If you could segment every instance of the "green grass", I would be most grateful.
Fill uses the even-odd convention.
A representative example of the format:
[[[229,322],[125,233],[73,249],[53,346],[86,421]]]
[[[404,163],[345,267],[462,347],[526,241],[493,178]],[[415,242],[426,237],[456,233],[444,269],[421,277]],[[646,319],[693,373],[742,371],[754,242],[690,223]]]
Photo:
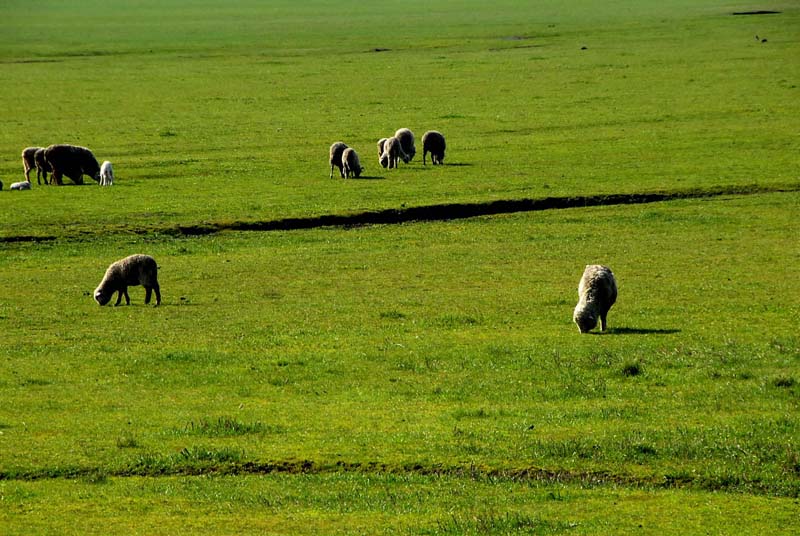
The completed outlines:
[[[115,164],[119,188],[39,188],[24,197],[0,195],[0,232],[5,236],[76,236],[206,222],[249,221],[451,202],[478,202],[497,199],[759,184],[798,184],[795,134],[800,126],[797,7],[787,1],[777,17],[733,17],[736,5],[672,0],[663,6],[654,2],[620,2],[614,6],[586,3],[565,10],[562,2],[438,3],[433,14],[427,3],[405,3],[402,18],[389,5],[345,5],[336,10],[323,3],[240,2],[236,7],[160,2],[130,10],[110,1],[79,8],[45,4],[30,18],[30,4],[4,3],[0,47],[6,90],[0,96],[6,126],[0,134],[0,176],[9,183],[21,177],[20,150],[27,145],[66,141],[85,145]],[[448,138],[448,166],[424,168],[417,162],[393,174],[378,167],[374,142],[400,126],[410,126],[419,138],[426,129],[442,130]],[[373,181],[328,181],[327,146],[339,138],[358,149]],[[768,43],[755,42],[754,33],[769,37]]]
[[[732,533],[795,533],[800,485],[800,344],[797,336],[798,166],[800,11],[791,1],[773,5],[782,15],[735,17],[748,3],[670,2],[404,3],[402,16],[395,5],[258,2],[147,3],[5,3],[0,9],[0,64],[3,74],[0,176],[6,185],[22,177],[18,154],[25,145],[67,141],[86,145],[116,166],[115,187],[37,187],[30,192],[0,192],[0,533],[68,533],[525,534]],[[572,198],[571,207],[455,220],[241,232],[287,218],[344,217],[372,211],[448,204]],[[132,306],[98,307],[91,295],[109,263],[137,251],[157,258],[164,303],[146,308],[142,287],[131,288]],[[621,289],[606,332],[581,336],[570,319],[583,266],[597,261],[613,267]],[[425,167],[417,160],[395,171],[378,168],[373,142],[400,126],[441,130],[448,138],[447,166]],[[370,180],[328,180],[327,149],[341,138],[361,152]],[[573,200],[664,191],[669,202],[581,207]],[[178,229],[223,231],[186,237]]]

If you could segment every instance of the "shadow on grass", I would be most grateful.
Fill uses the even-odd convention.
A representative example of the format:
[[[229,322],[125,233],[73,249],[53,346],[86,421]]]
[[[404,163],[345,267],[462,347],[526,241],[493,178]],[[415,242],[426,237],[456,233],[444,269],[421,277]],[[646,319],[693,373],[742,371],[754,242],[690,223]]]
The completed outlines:
[[[345,179],[341,179],[344,180],[385,180],[385,176],[374,176],[362,175],[359,177],[352,177]]]
[[[680,329],[658,329],[642,328],[622,327],[612,328],[607,329],[606,333],[614,335],[634,335],[657,334],[671,334],[680,333]]]

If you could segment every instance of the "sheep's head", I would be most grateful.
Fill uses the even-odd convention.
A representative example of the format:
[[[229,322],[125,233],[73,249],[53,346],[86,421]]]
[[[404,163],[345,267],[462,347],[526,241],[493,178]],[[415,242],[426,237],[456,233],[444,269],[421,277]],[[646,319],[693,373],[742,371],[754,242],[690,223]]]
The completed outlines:
[[[404,155],[402,158],[403,162],[407,164],[410,160],[410,157],[408,155]]]
[[[101,306],[106,305],[110,300],[112,296],[113,292],[109,292],[105,291],[101,288],[97,288],[94,293],[94,298],[97,303]]]
[[[385,154],[381,156],[380,160],[380,164],[383,168],[387,168],[389,163],[389,160],[388,155]]]
[[[595,312],[591,310],[585,309],[580,310],[576,309],[573,316],[573,320],[578,327],[581,333],[586,333],[597,327],[597,316]]]

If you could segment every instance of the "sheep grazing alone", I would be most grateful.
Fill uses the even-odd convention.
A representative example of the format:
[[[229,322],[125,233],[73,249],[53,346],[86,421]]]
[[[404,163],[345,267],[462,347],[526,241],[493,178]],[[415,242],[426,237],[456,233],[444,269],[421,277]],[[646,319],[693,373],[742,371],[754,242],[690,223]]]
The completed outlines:
[[[344,177],[347,178],[353,177],[358,178],[364,169],[360,164],[359,158],[355,150],[351,148],[346,148],[342,154],[342,165],[344,173]]]
[[[402,128],[397,130],[394,136],[399,140],[403,151],[407,155],[408,159],[403,161],[407,163],[411,161],[415,155],[414,135],[412,131],[407,128]]]
[[[386,140],[384,144],[384,151],[380,158],[380,163],[383,168],[397,168],[401,157],[406,164],[410,159],[403,150],[400,141],[395,137],[391,137]]]
[[[21,182],[16,182],[11,184],[10,189],[11,190],[30,190],[31,188],[31,183],[28,181],[23,181]]]
[[[102,186],[112,186],[114,179],[113,169],[112,165],[110,161],[104,161],[100,169],[100,180],[99,184]]]
[[[127,286],[143,285],[146,291],[145,304],[149,304],[153,290],[156,296],[156,307],[161,303],[160,289],[157,278],[157,264],[153,257],[140,254],[135,254],[110,264],[101,282],[94,292],[94,298],[100,306],[107,305],[115,292],[119,293],[115,306],[119,305],[123,296],[126,300],[126,304],[130,306],[130,300],[127,290]]]
[[[433,165],[442,165],[445,155],[446,144],[444,136],[439,131],[426,131],[422,138],[423,150],[423,163],[425,166],[426,160],[426,156],[429,152],[431,155],[431,160]]]
[[[52,168],[47,162],[45,158],[45,148],[40,148],[35,152],[34,159],[37,170],[37,182],[38,184],[40,175],[44,180],[45,185],[49,183],[47,176],[48,173],[52,172]]]
[[[82,175],[88,175],[99,182],[100,178],[100,166],[93,154],[88,148],[63,144],[58,145],[51,145],[45,149],[44,155],[46,162],[52,167],[52,176],[51,181],[63,186],[62,177],[65,176],[69,178],[76,184],[83,184]]]
[[[330,147],[329,155],[330,167],[330,178],[333,179],[333,171],[335,166],[339,168],[340,175],[343,179],[345,176],[342,158],[342,154],[348,146],[342,142],[335,142]]]
[[[587,333],[597,326],[598,317],[601,321],[601,330],[605,332],[607,325],[606,317],[609,310],[616,300],[617,296],[617,286],[614,275],[608,267],[600,265],[587,265],[580,281],[578,289],[579,301],[574,310],[573,319],[581,333]]]

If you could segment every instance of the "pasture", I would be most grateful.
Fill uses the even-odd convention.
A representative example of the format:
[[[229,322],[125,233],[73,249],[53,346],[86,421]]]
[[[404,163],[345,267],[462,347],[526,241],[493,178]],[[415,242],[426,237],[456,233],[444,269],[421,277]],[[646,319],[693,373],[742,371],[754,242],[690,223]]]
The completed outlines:
[[[0,533],[469,534],[796,533],[800,528],[800,340],[797,335],[800,179],[800,6],[773,1],[770,15],[732,15],[754,7],[744,1],[482,2],[233,2],[33,2],[0,5],[0,181],[0,487]],[[30,192],[5,191],[22,177],[21,148],[63,142],[84,145],[114,164],[115,186],[34,186]],[[131,306],[98,308],[91,295],[110,262],[139,251],[158,259],[163,304],[145,308],[143,288],[131,287]],[[606,332],[580,335],[571,318],[583,265],[598,262],[612,267],[621,289]],[[417,133],[417,158],[394,171],[379,167],[374,142],[404,125]],[[327,150],[338,139],[357,149],[367,170],[359,180],[328,179]],[[444,132],[449,146],[444,166],[422,166],[420,137],[429,128]],[[500,201],[537,210],[497,214]],[[479,217],[451,219],[458,206],[474,207]],[[376,212],[396,223],[364,225]],[[665,194],[661,202],[639,203],[652,193]]]

